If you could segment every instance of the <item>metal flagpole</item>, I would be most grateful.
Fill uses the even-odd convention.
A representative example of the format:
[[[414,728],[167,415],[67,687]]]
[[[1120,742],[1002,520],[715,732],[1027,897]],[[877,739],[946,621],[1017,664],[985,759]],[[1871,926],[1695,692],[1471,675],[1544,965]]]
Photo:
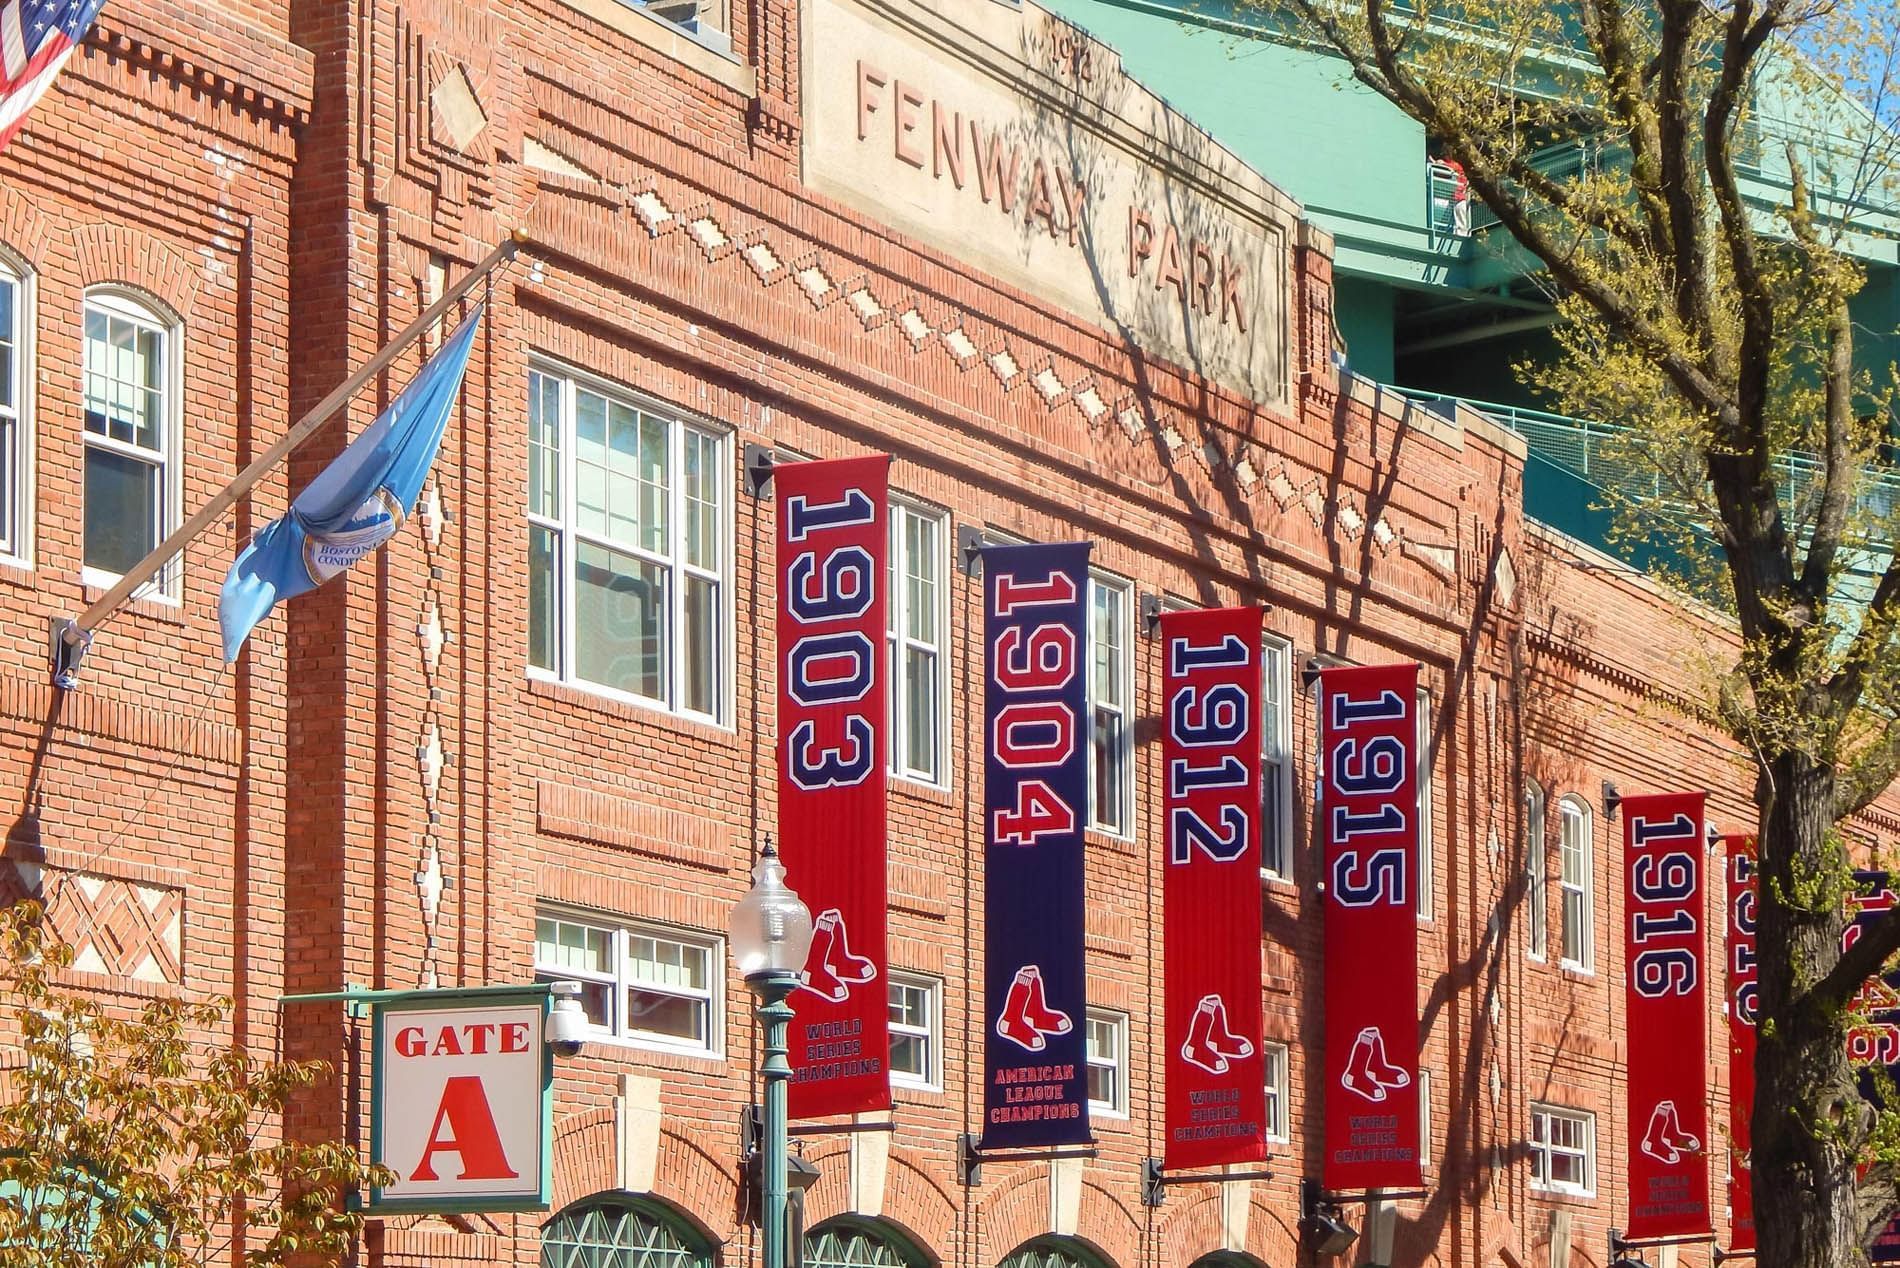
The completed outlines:
[[[279,439],[76,618],[54,618],[51,624],[52,681],[57,688],[70,689],[77,685],[77,670],[95,631],[215,521],[327,422],[344,404],[501,264],[514,258],[526,236],[517,229],[354,373],[324,398]]]

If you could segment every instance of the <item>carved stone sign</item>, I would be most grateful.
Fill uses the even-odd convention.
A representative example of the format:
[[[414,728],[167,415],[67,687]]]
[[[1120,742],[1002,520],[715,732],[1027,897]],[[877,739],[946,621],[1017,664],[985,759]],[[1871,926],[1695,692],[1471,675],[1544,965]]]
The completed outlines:
[[[1294,203],[1123,72],[1113,50],[1028,2],[1018,9],[990,0],[812,0],[804,6],[803,166],[808,185],[1109,330],[1148,354],[1163,357],[1256,400],[1279,404],[1288,396],[1288,242],[1300,212]]]

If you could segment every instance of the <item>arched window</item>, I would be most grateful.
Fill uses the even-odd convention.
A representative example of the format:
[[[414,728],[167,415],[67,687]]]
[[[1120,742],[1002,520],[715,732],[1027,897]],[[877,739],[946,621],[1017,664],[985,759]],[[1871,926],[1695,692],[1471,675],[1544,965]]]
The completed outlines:
[[[151,552],[176,523],[179,480],[179,331],[175,322],[127,291],[109,288],[90,291],[84,305],[83,392],[85,419],[83,563],[91,581],[105,582],[124,574]]]
[[[542,1227],[542,1268],[713,1268],[713,1249],[705,1237],[681,1216],[658,1202],[613,1194],[585,1199],[559,1212]]]
[[[1189,1268],[1262,1268],[1261,1262],[1249,1255],[1237,1252],[1223,1250],[1209,1253],[1192,1262]]]
[[[1535,780],[1526,780],[1524,796],[1524,830],[1527,884],[1525,902],[1528,919],[1528,954],[1533,959],[1541,961],[1547,957],[1547,907],[1546,798],[1544,791]]]
[[[1593,971],[1594,844],[1592,815],[1588,804],[1575,795],[1567,795],[1560,801],[1561,909],[1561,954],[1563,967],[1586,972]]]
[[[909,1238],[886,1221],[845,1217],[825,1222],[808,1232],[803,1260],[805,1268],[928,1268],[935,1260]]]
[[[6,248],[0,246],[0,556],[24,563],[29,557],[31,465],[30,419],[31,391],[31,275]]]
[[[1079,1239],[1059,1236],[1049,1236],[1035,1239],[1020,1246],[1002,1261],[999,1268],[1111,1268],[1108,1260]]]

